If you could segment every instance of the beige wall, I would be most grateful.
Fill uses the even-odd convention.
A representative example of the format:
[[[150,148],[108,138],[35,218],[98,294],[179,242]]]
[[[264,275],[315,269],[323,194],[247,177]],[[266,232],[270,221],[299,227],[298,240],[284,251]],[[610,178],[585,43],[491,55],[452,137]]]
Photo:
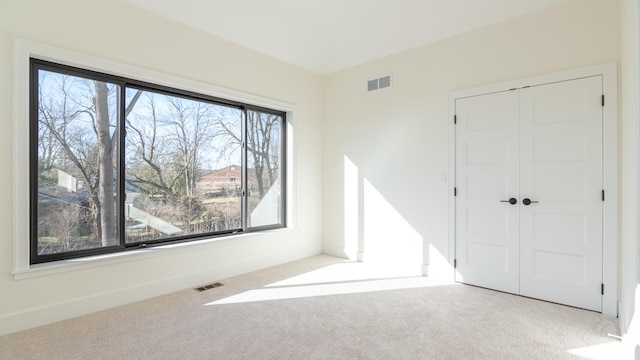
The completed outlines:
[[[235,45],[114,1],[57,0],[0,1],[0,117],[3,127],[0,137],[0,166],[5,175],[0,178],[0,227],[3,231],[0,240],[0,334],[200,284],[204,284],[228,276],[318,253],[321,249],[321,160],[322,80],[319,76]],[[205,246],[183,247],[157,255],[131,259],[112,264],[97,263],[94,267],[16,281],[12,275],[13,230],[13,180],[11,175],[14,141],[27,141],[12,137],[12,105],[14,82],[27,82],[26,78],[13,78],[13,38],[28,40],[176,76],[293,104],[296,153],[294,172],[297,179],[297,228],[289,230],[218,241]]]
[[[348,69],[325,77],[324,100],[324,190],[326,194],[324,212],[324,246],[327,253],[367,258],[369,248],[404,248],[408,255],[422,248],[426,272],[433,276],[440,276],[448,272],[448,178],[449,125],[448,94],[452,91],[526,77],[604,63],[620,61],[620,9],[618,0],[578,0],[522,17]],[[365,91],[366,79],[393,73],[392,89],[369,93]],[[385,224],[380,213],[394,214],[394,220]],[[396,235],[386,227],[392,227],[409,236],[412,242],[405,241],[405,235]],[[631,226],[635,223],[632,214],[624,214],[622,219]],[[372,195],[380,205],[376,208],[367,205]]]

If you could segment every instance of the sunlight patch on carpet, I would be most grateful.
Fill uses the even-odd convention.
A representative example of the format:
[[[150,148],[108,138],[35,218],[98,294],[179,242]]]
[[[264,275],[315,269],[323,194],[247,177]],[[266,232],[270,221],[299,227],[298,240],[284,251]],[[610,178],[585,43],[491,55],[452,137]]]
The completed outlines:
[[[275,300],[305,298],[323,296],[352,294],[361,293],[429,287],[446,285],[449,286],[458,286],[437,282],[425,277],[410,277],[408,278],[371,280],[365,281],[354,281],[329,284],[322,284],[259,289],[247,291],[236,295],[205,304],[206,305],[216,305],[242,303]]]
[[[346,262],[343,263],[331,265],[288,278],[284,280],[272,283],[267,287],[275,287],[305,285],[342,282],[378,279],[384,279],[410,277],[422,277],[418,267],[406,263],[374,262]]]
[[[579,356],[585,359],[594,360],[609,360],[613,359],[626,360],[633,360],[635,356],[634,346],[617,341],[596,345],[583,347],[569,350],[568,353],[574,355]]]

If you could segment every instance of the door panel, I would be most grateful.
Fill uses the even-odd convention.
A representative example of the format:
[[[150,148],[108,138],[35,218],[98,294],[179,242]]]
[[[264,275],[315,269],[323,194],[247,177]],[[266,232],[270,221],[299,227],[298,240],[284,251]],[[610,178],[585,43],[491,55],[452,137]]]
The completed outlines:
[[[518,94],[514,92],[499,93],[456,100],[457,125],[456,130],[457,196],[456,219],[456,257],[457,261],[456,280],[475,285],[487,287],[518,294],[518,206],[500,202],[516,196],[519,192],[518,185],[518,122],[513,120],[519,115],[518,106]]]
[[[603,205],[601,197],[602,181],[602,78],[598,76],[455,100],[457,120],[456,129],[456,280],[462,282],[602,312],[602,297],[600,290],[602,279],[602,227]],[[500,201],[515,197],[519,203],[513,205]],[[534,201],[528,205],[522,203],[525,198]]]
[[[522,206],[520,212],[520,292],[524,295],[598,311],[602,311],[600,287],[602,280],[602,109],[600,102],[602,91],[602,80],[599,76],[522,89],[520,93],[521,155],[520,173],[521,197],[539,201],[528,206]]]

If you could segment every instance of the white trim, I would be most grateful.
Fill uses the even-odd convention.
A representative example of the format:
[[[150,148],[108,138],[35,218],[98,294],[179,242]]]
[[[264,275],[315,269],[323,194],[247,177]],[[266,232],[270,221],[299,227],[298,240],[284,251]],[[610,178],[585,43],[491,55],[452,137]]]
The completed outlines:
[[[429,264],[424,264],[423,262],[421,269],[422,276],[429,277]]]
[[[189,91],[268,108],[281,111],[295,111],[295,104],[278,100],[272,99],[190,79],[156,71],[134,65],[119,62],[49,45],[16,38],[14,42],[14,70],[22,71],[13,78],[15,80],[28,79],[28,60],[32,57],[57,63],[105,73],[160,85]],[[14,81],[14,88],[18,82]],[[27,92],[28,86],[25,82]],[[27,78],[22,78],[25,74]]]
[[[297,212],[298,206],[298,193],[297,158],[298,148],[297,150],[298,143],[295,134],[295,118],[294,105],[286,113],[286,164],[287,168],[286,179],[286,224],[287,228],[296,228],[299,234],[300,230],[298,227],[298,216]]]
[[[111,265],[124,262],[141,260],[159,256],[167,256],[169,251],[172,254],[178,254],[187,251],[203,251],[214,246],[218,246],[220,242],[229,241],[240,241],[247,240],[258,237],[262,237],[272,234],[276,234],[280,236],[287,236],[287,234],[297,232],[297,229],[289,228],[277,229],[251,233],[246,233],[223,237],[205,239],[197,241],[176,243],[153,247],[136,249],[132,250],[85,257],[76,259],[71,259],[32,265],[28,269],[14,270],[12,273],[14,280],[20,280],[52,275],[73,271],[84,270],[96,267]]]
[[[618,158],[618,90],[617,65],[613,63],[600,66],[603,77],[603,91],[606,99],[603,111],[603,119],[604,123],[603,130],[603,186],[607,195],[604,203],[603,224],[603,282],[605,286],[605,293],[603,297],[603,314],[611,316],[618,316],[617,306],[618,298],[618,217],[619,205]],[[597,67],[592,70],[597,72]]]
[[[141,249],[74,260],[58,261],[46,264],[30,265],[29,254],[29,201],[24,199],[29,199],[29,96],[30,58],[32,57],[147,82],[282,111],[287,113],[287,192],[286,196],[287,216],[287,228],[273,231],[297,231],[297,208],[296,143],[293,123],[296,105],[192,80],[106,59],[21,39],[14,39],[13,68],[13,171],[14,175],[13,208],[13,264],[12,273],[15,280],[47,275],[74,270],[79,270],[126,261],[132,261],[180,249],[193,249],[193,247],[208,246],[213,242],[237,239],[240,235],[210,239],[180,244],[172,244],[151,249]],[[259,236],[264,232],[241,235],[246,237]]]
[[[636,207],[635,216],[640,216],[640,140],[640,108],[640,1],[636,0],[632,3],[636,10],[633,16],[633,24],[636,43],[634,49],[636,79],[633,79],[635,87],[635,107],[633,115],[635,120],[636,148]],[[640,284],[640,221],[635,221],[636,226],[635,230],[636,252],[636,284]],[[640,352],[636,349],[636,358],[640,358]],[[634,297],[634,303],[639,303]],[[638,292],[633,292],[637,296]],[[640,312],[640,309],[635,310]]]
[[[624,340],[625,336],[626,338],[627,332],[624,327],[625,322],[626,318],[626,313],[624,312],[624,308],[620,302],[618,302],[619,313],[618,316],[618,323],[620,334],[620,335]]]
[[[442,274],[446,279],[452,282],[455,282],[455,267],[454,269],[455,255],[456,223],[455,222],[456,204],[454,192],[457,185],[456,176],[456,158],[455,153],[456,144],[455,127],[456,125],[454,121],[456,113],[455,110],[455,98],[452,93],[449,96],[448,116],[447,121],[449,125],[448,130],[449,146],[448,189],[448,208],[449,212],[448,221],[448,253],[447,258],[449,265],[446,274]]]
[[[453,92],[449,94],[449,154],[449,214],[448,257],[449,265],[448,278],[453,282],[455,278],[453,266],[455,255],[455,199],[453,195],[453,190],[456,186],[455,155],[455,126],[453,121],[455,114],[455,100],[466,97],[497,92],[527,86],[539,85],[587,77],[603,75],[603,90],[606,101],[603,110],[603,148],[604,154],[603,175],[603,185],[606,192],[606,200],[604,204],[603,227],[603,282],[605,286],[605,293],[603,297],[603,314],[611,316],[618,316],[617,302],[618,298],[618,223],[618,104],[617,65],[613,63],[604,64],[543,75],[472,88]]]

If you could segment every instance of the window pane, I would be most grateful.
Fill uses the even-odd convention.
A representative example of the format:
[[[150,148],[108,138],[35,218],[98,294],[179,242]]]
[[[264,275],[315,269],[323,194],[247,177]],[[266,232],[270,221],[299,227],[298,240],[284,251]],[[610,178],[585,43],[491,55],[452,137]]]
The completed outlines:
[[[167,238],[241,229],[241,188],[242,170],[241,133],[242,113],[239,109],[160,93],[129,88],[126,91],[126,148],[125,152],[126,170],[125,228],[126,242],[130,243],[157,240]]]
[[[281,139],[283,126],[283,120],[282,116],[254,111],[247,111],[247,163],[248,211],[248,227],[256,227],[283,224],[283,201],[281,192],[282,152],[282,143]]]
[[[37,202],[37,224],[36,228],[37,254],[42,255],[118,245],[116,210],[116,196],[118,180],[117,163],[117,138],[116,133],[118,114],[117,100],[119,85],[48,71],[40,69],[38,73],[37,146]]]

